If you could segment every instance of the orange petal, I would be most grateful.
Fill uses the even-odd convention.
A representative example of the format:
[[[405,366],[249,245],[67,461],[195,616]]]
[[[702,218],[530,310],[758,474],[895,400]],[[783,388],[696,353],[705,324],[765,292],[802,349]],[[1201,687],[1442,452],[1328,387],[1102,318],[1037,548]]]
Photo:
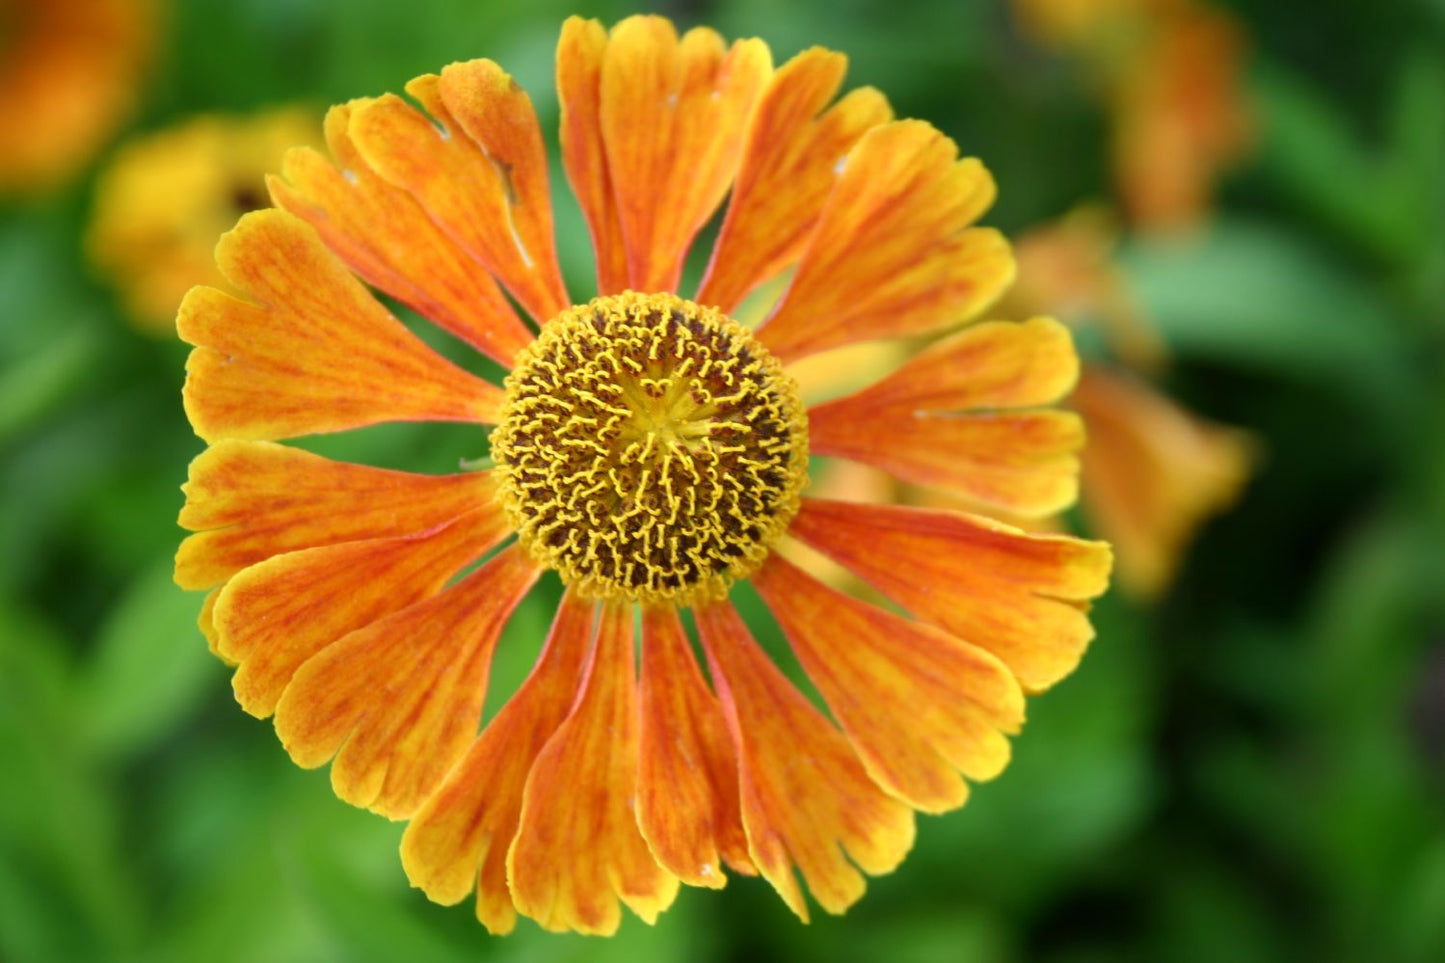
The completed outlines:
[[[541,135],[528,97],[499,67],[485,60],[452,66],[449,80],[426,74],[411,81],[406,88],[430,113],[431,118],[391,93],[356,107],[348,131],[361,157],[386,181],[409,192],[439,227],[498,279],[539,323],[557,315],[570,304],[556,261]]]
[[[594,631],[594,603],[581,600],[569,591],[563,599],[553,626],[531,675],[482,732],[439,788],[415,814],[402,839],[401,856],[408,878],[434,901],[452,905],[477,887],[477,916],[494,935],[510,932],[517,916],[508,887],[506,861],[508,845],[516,833],[524,786],[534,759],[564,719],[574,701]]]
[[[450,589],[342,637],[308,660],[295,674],[276,707],[275,726],[285,748],[297,764],[312,769],[336,757],[330,774],[338,797],[393,819],[408,817],[441,780],[475,737],[486,691],[493,648],[507,619],[541,571],[514,545]]]
[[[556,81],[559,99],[561,152],[568,179],[587,222],[596,254],[598,295],[624,292],[628,285],[627,261],[600,121],[600,78],[608,32],[598,21],[572,16],[563,25],[556,56]]]
[[[741,158],[746,127],[755,104],[772,71],[770,51],[760,39],[740,40],[727,50],[718,34],[705,28],[692,29],[679,40],[670,21],[656,16],[633,16],[613,28],[601,60],[599,120],[625,248],[630,287],[642,291],[675,290],[690,242],[723,200]]]
[[[963,805],[969,792],[959,773],[977,781],[994,777],[1008,764],[1009,745],[1004,733],[1016,733],[1024,720],[1023,696],[1016,680],[997,658],[934,627],[911,620],[836,592],[775,554],[753,578],[808,673],[821,692],[874,781],[915,808],[937,813]]]
[[[657,863],[639,831],[634,806],[637,771],[637,715],[631,605],[605,605],[577,702],[536,759],[526,783],[518,829],[507,857],[508,877],[517,910],[549,930],[611,935],[620,923],[619,899],[649,924],[674,901],[679,880]]]
[[[221,440],[192,460],[179,525],[196,533],[183,541],[176,559],[176,583],[186,589],[205,589],[224,581],[238,571],[270,557],[295,550],[355,540],[403,535],[428,530],[492,500],[496,482],[484,471],[433,477],[333,461],[301,450],[269,442]]]
[[[184,392],[185,409],[198,435],[209,442],[220,438],[273,439],[340,430],[391,421],[440,420],[495,422],[503,395],[500,389],[459,369],[424,344],[392,317],[322,244],[314,229],[288,212],[273,209],[248,213],[219,243],[216,257],[224,276],[254,301],[244,301],[212,288],[194,287],[182,302],[177,324],[180,337],[193,345]]]
[[[657,861],[687,884],[720,889],[727,881],[719,866],[719,856],[741,872],[755,875],[742,826],[739,808],[736,763],[720,708],[703,678],[674,608],[661,607],[644,610],[637,806],[638,824]]]
[[[992,178],[977,159],[957,160],[956,144],[925,122],[905,119],[869,129],[852,149],[812,232],[789,288],[757,335],[784,361],[852,342],[917,334],[969,319],[997,297],[1013,278],[1013,263],[1007,242],[996,230],[967,227],[991,205],[996,191]]]
[[[861,872],[875,875],[890,872],[901,862],[914,841],[913,812],[873,784],[843,735],[797,691],[759,649],[731,604],[723,602],[697,612],[698,625],[711,672],[738,755],[743,822],[754,863],[793,911],[806,922],[809,911],[792,869],[796,864],[816,901],[829,913],[840,913],[857,900],[867,888]]]
[[[1082,458],[1085,513],[1100,535],[1113,542],[1119,559],[1119,581],[1136,594],[1150,596],[1159,593],[1172,578],[1194,533],[1208,517],[1227,508],[1237,497],[1250,472],[1254,447],[1246,433],[1197,418],[1146,384],[1102,368],[1088,366],[1073,400],[1088,427],[1090,440]]]
[[[1055,535],[1032,535],[982,517],[947,511],[840,503],[805,498],[789,532],[838,562],[920,618],[996,655],[1030,692],[1046,689],[1074,669],[1093,633],[1082,603],[1104,592],[1112,560],[1108,545]]]
[[[367,164],[351,142],[348,129],[352,113],[364,100],[330,108],[324,126],[331,153],[340,170],[315,150],[297,147],[286,155],[283,166],[284,178],[270,177],[267,184],[277,205],[310,222],[324,242],[366,281],[508,367],[514,355],[533,338],[485,268],[442,232],[407,192],[384,181]]]
[[[871,88],[856,89],[825,110],[842,83],[847,64],[845,55],[814,47],[799,54],[778,70],[758,102],[727,213],[696,301],[731,313],[752,289],[796,261],[839,175],[840,163],[864,132],[893,118],[884,95]]]
[[[246,711],[261,718],[273,712],[284,688],[301,665],[336,639],[437,593],[456,572],[500,540],[507,530],[500,510],[488,505],[428,532],[311,548],[274,557],[237,573],[224,587],[213,612],[220,655],[239,664],[232,682],[236,697]]]
[[[1072,388],[1079,368],[1067,328],[1049,319],[1035,319],[1024,323],[990,322],[971,327],[930,347],[876,385],[809,410],[809,442],[812,453],[839,456],[881,467],[907,482],[946,489],[980,503],[1018,514],[1045,515],[1067,508],[1077,496],[1078,452],[1085,440],[1080,418],[1069,412],[1030,409],[1055,402]]]

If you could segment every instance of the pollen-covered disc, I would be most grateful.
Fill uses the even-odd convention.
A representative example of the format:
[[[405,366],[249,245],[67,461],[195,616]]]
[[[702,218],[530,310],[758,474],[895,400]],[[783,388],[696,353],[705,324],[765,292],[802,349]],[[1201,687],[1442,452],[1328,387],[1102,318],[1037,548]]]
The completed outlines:
[[[799,494],[806,483],[807,425],[795,385],[778,362],[746,329],[719,312],[672,295],[626,292],[570,309],[547,323],[535,343],[522,352],[506,384],[506,403],[492,442],[504,502],[525,549],[585,594],[596,597],[688,603],[722,596],[733,581],[754,571],[797,511]]]

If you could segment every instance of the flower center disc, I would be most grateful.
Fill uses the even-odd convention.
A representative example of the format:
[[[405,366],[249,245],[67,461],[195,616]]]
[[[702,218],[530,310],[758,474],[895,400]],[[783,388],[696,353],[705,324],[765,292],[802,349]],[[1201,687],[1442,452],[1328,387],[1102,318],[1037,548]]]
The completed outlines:
[[[732,582],[756,570],[796,512],[807,475],[807,430],[798,391],[779,363],[746,329],[717,311],[672,295],[626,292],[570,309],[547,323],[534,343],[520,353],[506,384],[506,403],[491,442],[504,504],[526,551],[588,597],[689,603],[720,598]]]

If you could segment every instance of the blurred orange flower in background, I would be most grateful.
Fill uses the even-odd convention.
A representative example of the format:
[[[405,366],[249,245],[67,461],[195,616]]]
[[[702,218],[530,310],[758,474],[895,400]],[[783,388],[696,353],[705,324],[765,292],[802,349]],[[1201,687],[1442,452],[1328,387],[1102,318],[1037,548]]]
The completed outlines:
[[[63,183],[84,166],[116,131],[135,106],[144,69],[156,44],[157,10],[152,0],[0,0],[0,194],[44,191]]]
[[[117,288],[128,315],[137,326],[157,333],[173,331],[175,313],[186,291],[197,284],[223,282],[214,257],[215,239],[243,213],[270,205],[265,180],[267,172],[278,168],[287,148],[316,140],[315,115],[301,107],[285,107],[248,116],[200,115],[167,129],[141,136],[122,146],[99,176],[93,213],[86,240],[89,259]]]
[[[344,800],[409,822],[401,852],[410,880],[441,903],[475,896],[477,917],[498,933],[526,914],[548,929],[612,933],[625,905],[649,922],[672,903],[681,883],[719,888],[729,868],[762,876],[806,920],[802,880],[825,910],[841,913],[864,893],[864,875],[892,871],[913,844],[913,813],[951,810],[1006,765],[1028,694],[1045,690],[1074,669],[1092,636],[1087,603],[1105,590],[1112,557],[1106,544],[1024,532],[978,514],[802,498],[811,452],[868,463],[1007,512],[1055,512],[1075,497],[1079,419],[1052,406],[1074,384],[1078,364],[1067,329],[1050,320],[975,323],[933,344],[863,390],[807,409],[785,367],[833,347],[925,335],[979,316],[1013,277],[1013,259],[1002,235],[973,225],[995,198],[991,175],[926,122],[894,119],[884,96],[866,87],[839,97],[847,59],[814,47],[774,70],[767,45],[636,16],[613,27],[570,18],[556,55],[563,163],[595,242],[598,297],[574,306],[557,265],[544,138],[527,94],[491,60],[455,64],[406,86],[426,112],[391,94],[335,106],[325,118],[329,155],[297,148],[268,184],[280,209],[247,214],[216,248],[222,276],[241,296],[202,286],[185,296],[177,330],[190,344],[185,410],[208,447],[191,465],[176,581],[208,592],[200,622],[247,712],[270,717],[291,757],[308,768],[332,761],[332,785]],[[395,421],[453,421],[491,430],[492,469],[431,477],[332,461],[277,441]],[[477,735],[492,652],[509,614],[548,568],[568,585],[532,675]],[[744,578],[756,587],[833,717],[802,695],[759,647],[726,593]],[[431,350],[375,298],[368,283],[512,371],[501,388]],[[829,589],[775,551],[792,538],[832,557],[910,615]],[[704,280],[691,300],[677,293],[688,249],[731,192]],[[758,285],[791,271],[790,283],[755,331],[727,318]],[[690,610],[708,672],[705,678],[680,615]]]
[[[1112,162],[1117,190],[1130,223],[1146,229],[1182,229],[1196,223],[1210,210],[1218,177],[1247,152],[1251,143],[1250,108],[1242,80],[1246,48],[1242,31],[1227,12],[1194,0],[1014,0],[1020,23],[1038,44],[1081,60],[1111,115]]]

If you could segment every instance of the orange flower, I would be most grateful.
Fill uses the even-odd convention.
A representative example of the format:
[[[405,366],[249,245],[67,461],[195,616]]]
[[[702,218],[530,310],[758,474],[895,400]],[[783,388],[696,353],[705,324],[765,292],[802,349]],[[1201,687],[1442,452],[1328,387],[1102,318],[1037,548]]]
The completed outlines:
[[[557,266],[543,136],[526,94],[492,61],[459,63],[407,85],[425,113],[391,94],[334,107],[325,121],[330,155],[295,149],[269,187],[280,209],[250,213],[219,244],[218,262],[239,296],[198,287],[182,303],[178,331],[192,345],[185,409],[208,448],[191,466],[176,575],[183,587],[209,590],[200,621],[247,712],[274,718],[283,746],[304,767],[332,762],[332,784],[342,799],[409,822],[401,855],[411,881],[440,903],[475,895],[478,918],[505,933],[520,912],[549,929],[612,933],[624,904],[651,922],[686,884],[722,887],[724,868],[765,877],[805,920],[801,877],[824,910],[840,913],[903,858],[913,839],[913,811],[947,811],[1004,766],[1029,693],[1045,689],[1073,670],[1091,636],[1086,602],[1104,590],[1111,558],[1105,544],[1027,534],[977,515],[803,498],[810,452],[865,460],[1009,507],[1056,508],[1072,495],[1078,420],[1046,407],[1070,387],[1077,369],[1067,333],[1052,321],[978,323],[938,343],[864,391],[806,411],[785,366],[828,348],[931,331],[976,315],[1010,280],[1013,260],[997,232],[972,226],[994,197],[990,175],[927,123],[895,120],[881,95],[865,87],[837,99],[845,57],[813,48],[774,71],[767,46],[638,16],[611,29],[575,17],[564,25],[557,60],[563,162],[597,248],[598,297],[573,306]],[[330,461],[275,440],[415,419],[491,425],[492,470],[428,477]],[[477,734],[491,655],[510,613],[546,568],[568,585],[532,675]],[[837,722],[804,697],[765,656],[727,597],[741,578],[757,587]],[[374,297],[364,281],[512,370],[501,388],[436,355]],[[906,616],[835,592],[774,551],[791,539],[833,557],[912,614]],[[675,293],[688,248],[732,188],[702,287],[690,300]],[[726,317],[757,284],[791,270],[791,284],[755,333]],[[699,667],[680,610],[691,609],[708,671]]]
[[[1103,364],[1085,364],[1072,402],[1086,424],[1089,442],[1082,455],[1081,500],[1089,525],[1112,543],[1118,557],[1118,582],[1128,590],[1144,597],[1155,596],[1169,585],[1195,532],[1209,517],[1232,506],[1250,473],[1255,446],[1245,432],[1199,419],[1141,379]],[[1164,347],[1113,260],[1116,235],[1103,211],[1083,207],[1057,222],[1027,233],[1016,245],[1020,279],[1008,295],[1009,308],[1025,314],[1049,309],[1073,325],[1095,326],[1101,331],[1112,356],[1129,368],[1152,373],[1165,364]]]
[[[215,238],[243,213],[268,205],[266,174],[277,167],[288,148],[314,139],[314,117],[305,109],[288,107],[246,116],[203,115],[133,141],[120,150],[98,179],[95,209],[86,240],[90,259],[118,288],[129,316],[140,327],[157,332],[172,330],[176,310],[186,292],[197,283],[223,284],[214,256]]]
[[[1250,142],[1250,119],[1242,79],[1245,45],[1240,27],[1225,12],[1191,0],[1014,0],[1023,26],[1040,44],[1079,56],[1089,70],[1113,116],[1111,148],[1115,178],[1125,209],[1133,223],[1150,228],[1187,228],[1207,215],[1218,176],[1244,154]]]
[[[85,164],[115,131],[134,105],[143,64],[148,60],[156,27],[152,0],[0,0],[0,193],[44,190],[63,182]]]

